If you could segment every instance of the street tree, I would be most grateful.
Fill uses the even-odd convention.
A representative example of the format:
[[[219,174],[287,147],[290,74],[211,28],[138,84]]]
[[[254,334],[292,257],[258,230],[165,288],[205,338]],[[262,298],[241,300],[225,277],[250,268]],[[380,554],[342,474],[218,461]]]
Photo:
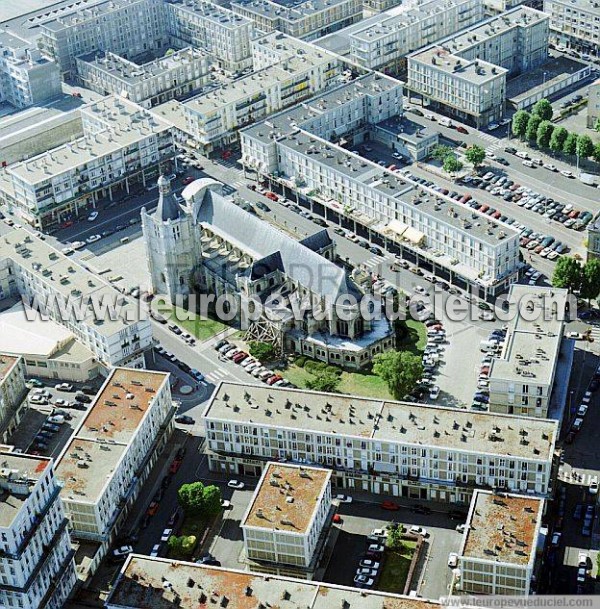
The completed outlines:
[[[265,342],[257,341],[251,341],[249,344],[249,352],[251,356],[261,361],[268,361],[274,359],[276,355],[276,350],[273,344]]]
[[[203,490],[203,515],[208,516],[212,516],[218,514],[221,510],[222,495],[221,490],[217,485],[206,485]]]
[[[528,121],[526,130],[525,134],[525,138],[530,141],[532,141],[536,139],[538,127],[541,125],[542,120],[539,116],[535,115],[531,115]]]
[[[395,399],[401,399],[413,389],[417,381],[421,378],[423,372],[422,357],[409,352],[395,351],[388,351],[383,353],[378,354],[374,357],[373,372],[382,378],[387,385],[392,395]]]
[[[193,515],[200,515],[203,513],[204,505],[204,484],[199,481],[191,483],[183,484],[178,491],[177,498],[180,505],[186,514]]]
[[[551,120],[553,115],[553,109],[551,104],[546,98],[541,99],[533,106],[532,113],[538,116],[543,120]]]
[[[597,299],[600,294],[600,260],[593,258],[585,263],[582,273],[581,288],[580,292],[582,297],[588,299],[588,300]]]
[[[328,370],[321,370],[315,372],[313,377],[306,380],[306,385],[308,389],[332,393],[337,391],[339,385],[341,380],[339,375],[332,371]]]
[[[553,131],[550,140],[549,146],[551,150],[555,153],[559,153],[563,151],[564,143],[568,136],[568,131],[563,127],[556,127]]]
[[[573,156],[575,155],[577,150],[578,136],[576,133],[568,133],[563,145],[563,152],[568,155]]]
[[[466,149],[465,156],[466,160],[472,164],[474,168],[477,168],[482,165],[482,164],[485,159],[485,149],[482,147],[477,145],[473,145]]]
[[[443,163],[443,170],[449,173],[455,173],[459,171],[463,168],[463,164],[457,157],[454,153],[450,153],[444,158]]]
[[[552,284],[554,287],[567,289],[571,291],[575,291],[579,289],[581,285],[582,275],[582,268],[580,262],[574,258],[565,256],[563,256],[557,261],[552,278]]]
[[[577,156],[581,159],[586,159],[593,155],[594,150],[594,146],[593,142],[589,136],[585,135],[580,135],[577,142],[576,152]]]
[[[598,163],[600,163],[600,142],[599,142],[595,144],[593,153],[592,154],[592,158]]]
[[[530,114],[523,110],[518,110],[513,117],[511,127],[513,135],[523,138],[525,135],[530,116]]]
[[[596,131],[600,132],[600,119],[599,117],[596,121],[595,126],[596,127],[594,127]]]
[[[537,130],[536,138],[536,142],[539,148],[548,148],[550,144],[551,137],[554,130],[554,125],[548,120],[542,120]]]
[[[438,145],[434,147],[431,155],[433,159],[443,162],[446,157],[453,152],[450,146],[444,145]]]

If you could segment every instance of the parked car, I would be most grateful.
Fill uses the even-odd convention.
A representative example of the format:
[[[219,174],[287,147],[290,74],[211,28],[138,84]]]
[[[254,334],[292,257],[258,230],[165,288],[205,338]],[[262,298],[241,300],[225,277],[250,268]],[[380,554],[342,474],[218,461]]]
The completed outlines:
[[[170,537],[171,537],[173,533],[173,529],[171,528],[165,528],[161,536],[161,542],[167,542]]]
[[[55,385],[55,389],[61,391],[69,392],[73,391],[73,385],[72,385],[68,383],[64,382]]]
[[[229,480],[227,484],[228,488],[239,489],[237,490],[242,489],[246,486],[243,482],[236,480]]]
[[[195,419],[188,415],[179,415],[174,418],[177,423],[191,425],[195,423]]]
[[[335,496],[336,500],[341,503],[352,503],[353,500],[352,497],[344,494],[339,494]]]
[[[400,506],[396,503],[392,501],[388,500],[384,500],[381,504],[381,507],[386,510],[395,511],[399,510]]]

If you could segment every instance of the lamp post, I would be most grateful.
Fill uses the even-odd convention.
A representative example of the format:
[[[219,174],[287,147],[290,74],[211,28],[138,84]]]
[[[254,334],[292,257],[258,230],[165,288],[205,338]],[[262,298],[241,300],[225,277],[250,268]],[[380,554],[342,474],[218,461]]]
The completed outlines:
[[[545,86],[546,81],[546,77],[548,73],[549,72],[545,71],[543,73],[543,86]]]

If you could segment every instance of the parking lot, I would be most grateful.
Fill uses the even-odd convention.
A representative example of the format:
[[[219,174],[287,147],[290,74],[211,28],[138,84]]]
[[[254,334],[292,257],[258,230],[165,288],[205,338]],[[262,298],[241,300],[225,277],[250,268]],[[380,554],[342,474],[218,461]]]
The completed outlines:
[[[354,586],[353,581],[359,562],[364,555],[369,543],[367,537],[373,529],[384,528],[393,521],[403,524],[405,529],[417,525],[426,528],[425,550],[418,565],[415,578],[417,594],[426,598],[436,599],[447,593],[447,587],[450,582],[451,572],[447,565],[449,552],[458,552],[461,541],[461,534],[456,531],[456,527],[462,521],[450,519],[447,513],[435,510],[430,514],[416,513],[407,507],[402,507],[396,511],[386,511],[377,503],[355,501],[350,504],[341,504],[338,512],[342,518],[342,523],[333,526],[339,527],[339,534],[333,549],[332,558],[323,578],[325,582]]]
[[[17,450],[30,453],[56,457],[65,445],[76,427],[85,416],[90,404],[94,400],[94,395],[86,395],[89,402],[83,403],[75,400],[75,396],[80,393],[81,384],[74,384],[72,391],[57,390],[54,385],[59,384],[60,380],[49,380],[43,382],[42,387],[32,387],[25,399],[28,401],[28,407],[19,426],[9,439],[9,443],[15,446]],[[35,403],[30,400],[37,395],[45,395],[44,403]],[[58,419],[49,419],[58,410],[67,414],[63,418],[61,414]],[[95,392],[99,383],[95,383],[93,388]],[[77,408],[72,407],[77,402]]]

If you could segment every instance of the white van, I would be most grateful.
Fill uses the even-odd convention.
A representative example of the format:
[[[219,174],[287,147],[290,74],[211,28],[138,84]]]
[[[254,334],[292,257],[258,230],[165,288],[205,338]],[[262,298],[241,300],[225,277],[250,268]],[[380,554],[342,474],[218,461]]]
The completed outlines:
[[[480,351],[485,352],[495,351],[499,343],[495,340],[482,340],[480,343]]]
[[[527,152],[523,151],[518,151],[514,154],[516,154],[516,156],[522,159],[529,159],[529,155]]]
[[[444,117],[439,119],[438,123],[442,126],[448,127],[452,127],[453,125],[452,121],[448,118],[447,118]]]

